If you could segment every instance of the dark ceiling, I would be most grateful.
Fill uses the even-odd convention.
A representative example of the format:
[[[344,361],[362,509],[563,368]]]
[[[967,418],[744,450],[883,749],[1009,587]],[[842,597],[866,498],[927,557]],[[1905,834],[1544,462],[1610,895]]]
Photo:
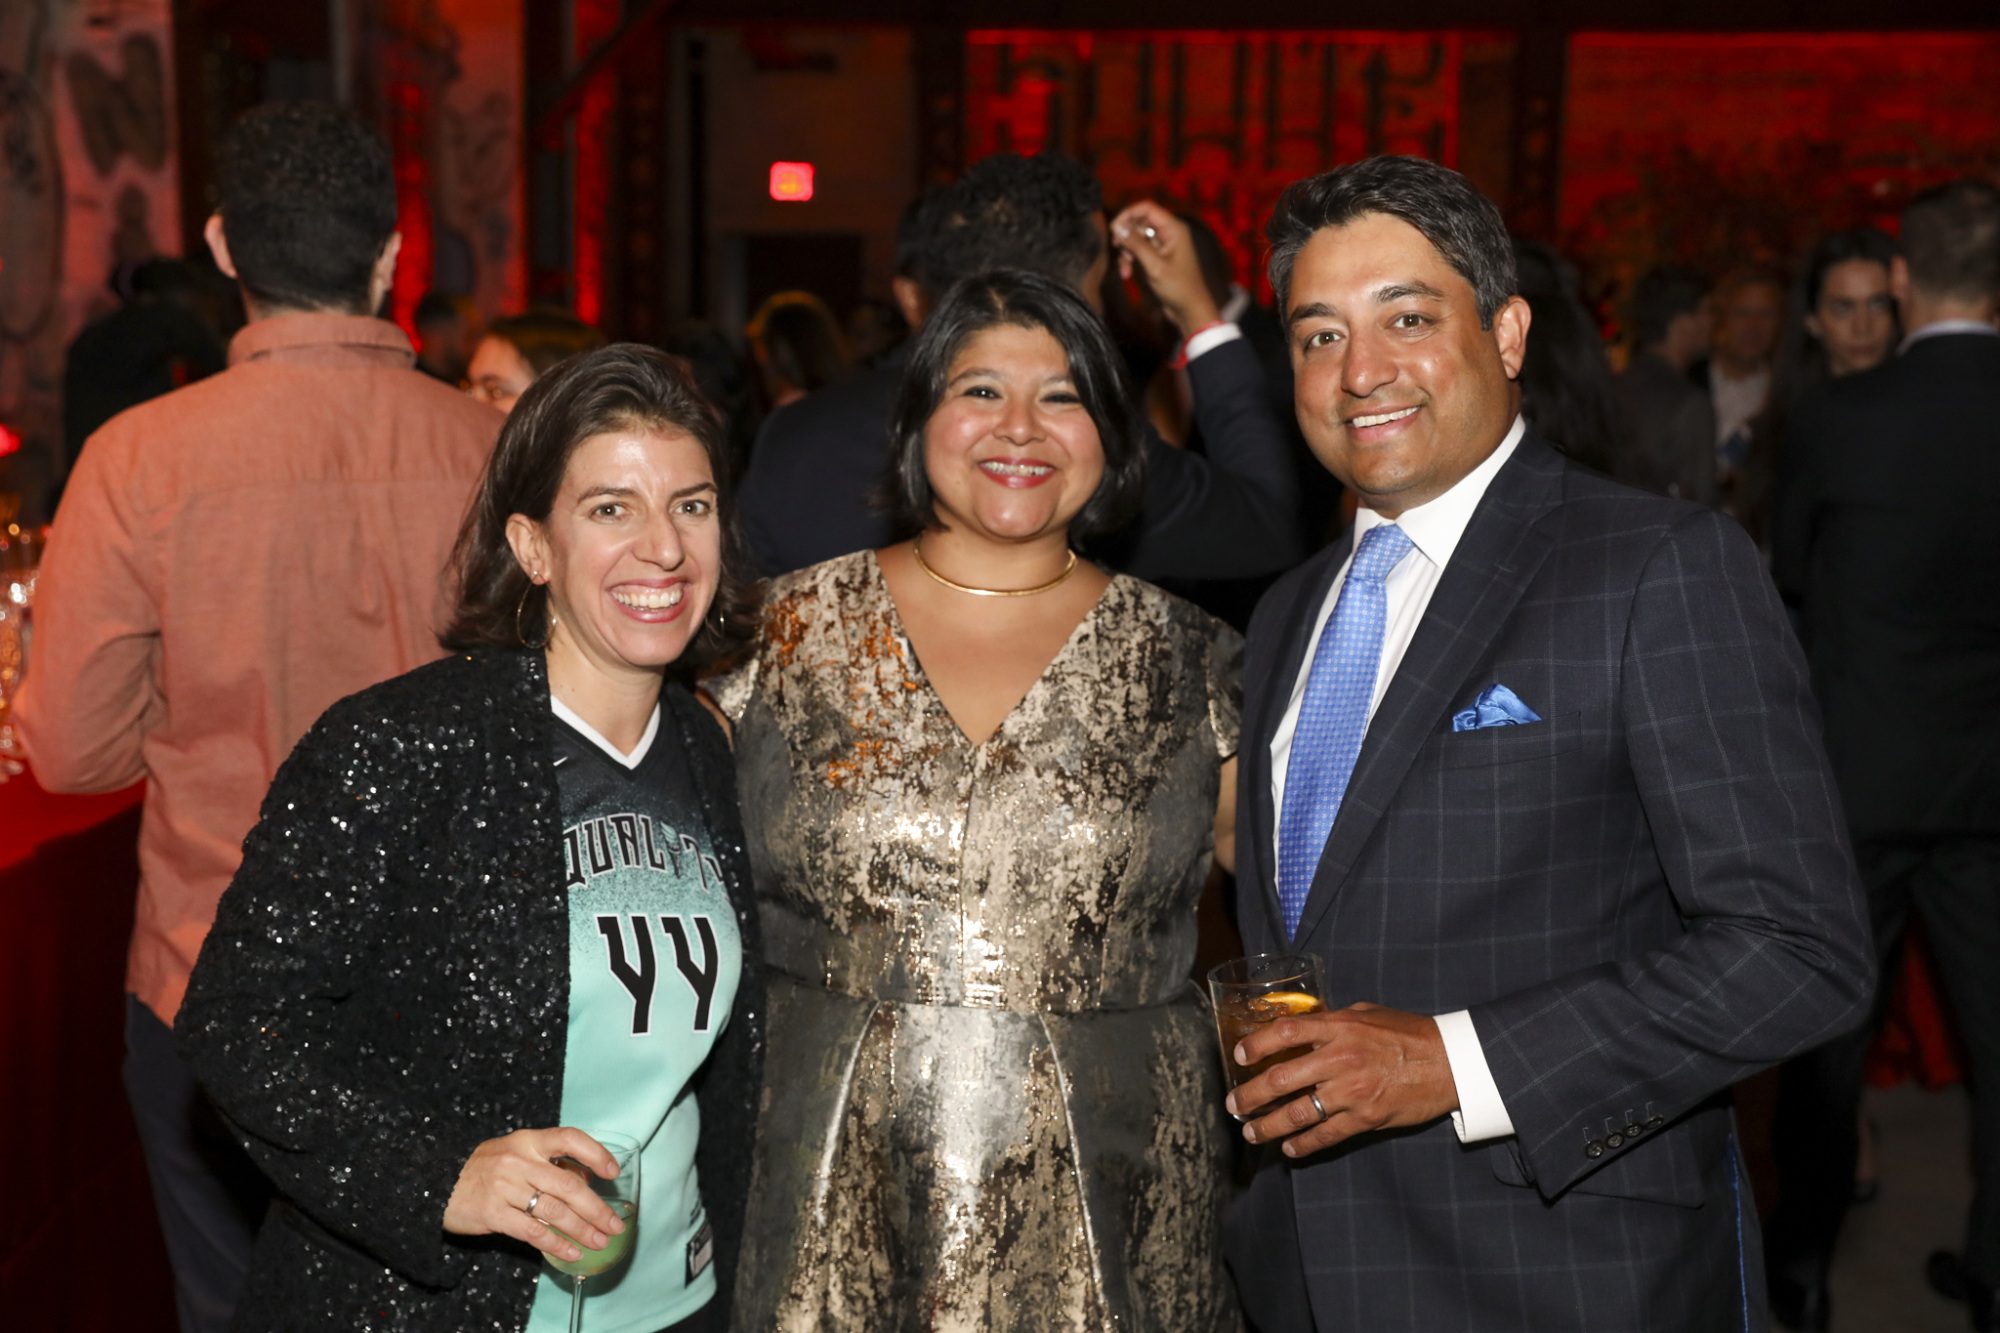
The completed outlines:
[[[674,9],[678,21],[845,23],[1017,28],[1174,29],[1428,28],[1603,30],[1773,31],[1900,31],[2000,29],[2000,4],[1993,0],[1728,0],[1542,0],[1498,4],[1476,0],[1385,0],[1314,4],[1282,0],[1076,0],[839,0],[685,0]]]

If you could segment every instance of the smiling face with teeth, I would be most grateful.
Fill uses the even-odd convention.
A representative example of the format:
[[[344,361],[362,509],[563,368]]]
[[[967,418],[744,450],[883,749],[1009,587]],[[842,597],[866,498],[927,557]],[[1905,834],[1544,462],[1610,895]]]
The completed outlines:
[[[1300,423],[1317,458],[1372,508],[1390,518],[1443,494],[1498,448],[1519,409],[1518,376],[1526,347],[1528,308],[1517,295],[1499,309],[1490,328],[1482,328],[1474,289],[1415,226],[1386,214],[1369,212],[1344,225],[1320,229],[1299,251],[1291,272],[1288,319]]]
[[[1061,536],[1098,488],[1106,466],[1098,428],[1075,387],[1068,358],[1061,344],[1046,329],[1002,323],[969,337],[950,366],[944,397],[929,420],[924,439],[924,461],[939,518],[948,532],[1010,543]]]
[[[508,538],[522,567],[532,579],[546,583],[555,623],[547,647],[552,682],[586,672],[608,680],[650,678],[656,686],[662,667],[678,659],[700,627],[716,591],[721,565],[722,532],[717,512],[717,489],[706,451],[692,435],[668,428],[636,426],[591,436],[576,446],[546,523],[518,513],[509,518]]]

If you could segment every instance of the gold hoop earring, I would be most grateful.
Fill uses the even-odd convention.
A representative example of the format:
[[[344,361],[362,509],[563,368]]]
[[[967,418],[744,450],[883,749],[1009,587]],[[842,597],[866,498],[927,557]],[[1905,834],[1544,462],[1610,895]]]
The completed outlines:
[[[541,586],[532,580],[524,590],[517,605],[516,622],[517,637],[523,646],[532,649],[541,649],[547,646],[547,632],[537,641],[529,641],[525,636],[523,625],[523,617],[528,599],[537,586]]]

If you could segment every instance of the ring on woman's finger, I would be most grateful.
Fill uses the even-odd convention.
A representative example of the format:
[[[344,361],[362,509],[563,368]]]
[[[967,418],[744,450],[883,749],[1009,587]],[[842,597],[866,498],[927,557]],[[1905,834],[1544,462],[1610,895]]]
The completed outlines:
[[[1329,1118],[1329,1113],[1320,1102],[1316,1089],[1309,1094],[1309,1099],[1319,1114],[1321,1123]]]
[[[1141,233],[1147,241],[1152,242],[1157,240],[1159,234],[1156,228],[1149,224],[1143,224],[1140,229]]]
[[[536,1208],[542,1196],[542,1192],[537,1190],[531,1197],[523,1210],[529,1217],[534,1217]],[[534,1218],[538,1221],[542,1221],[544,1225],[549,1225],[544,1219]]]

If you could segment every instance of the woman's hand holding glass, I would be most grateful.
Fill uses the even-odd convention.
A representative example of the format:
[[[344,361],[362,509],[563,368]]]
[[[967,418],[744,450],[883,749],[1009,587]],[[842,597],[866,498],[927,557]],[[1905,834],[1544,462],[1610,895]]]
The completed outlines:
[[[608,1180],[620,1174],[617,1160],[596,1140],[574,1127],[519,1131],[478,1144],[463,1167],[444,1215],[444,1230],[459,1235],[504,1234],[526,1242],[554,1258],[575,1263],[583,1254],[567,1237],[598,1251],[627,1226],[578,1173],[557,1164],[556,1158],[571,1158]]]

